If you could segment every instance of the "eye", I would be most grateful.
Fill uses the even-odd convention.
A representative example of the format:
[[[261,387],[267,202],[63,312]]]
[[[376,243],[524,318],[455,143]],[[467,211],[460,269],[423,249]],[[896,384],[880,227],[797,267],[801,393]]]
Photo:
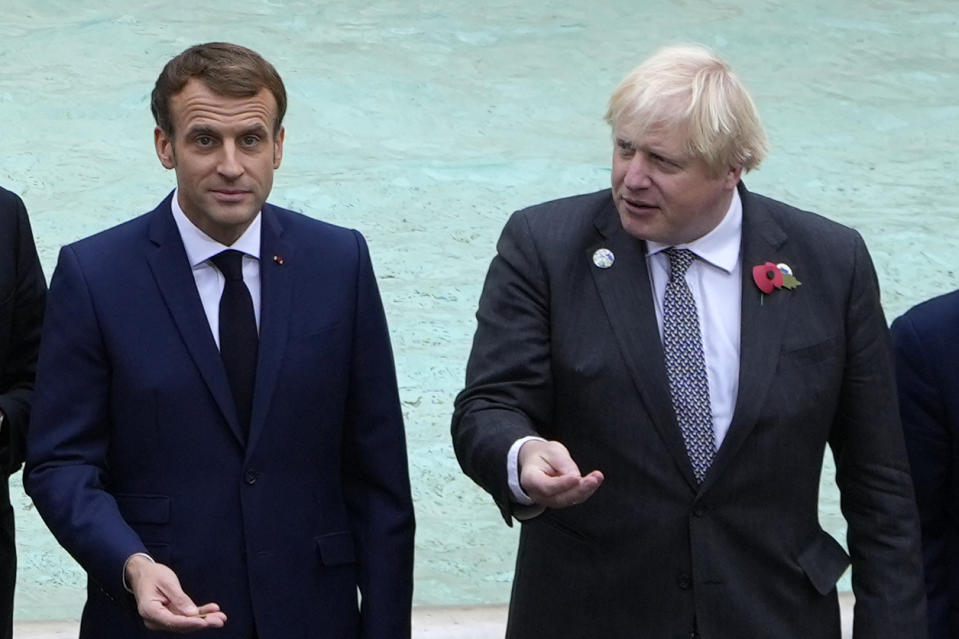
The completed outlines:
[[[260,137],[256,135],[249,134],[242,137],[240,141],[243,146],[248,148],[256,146],[260,141]]]
[[[197,146],[203,147],[207,147],[212,146],[214,141],[212,137],[207,135],[199,135],[194,138],[194,141]]]
[[[618,154],[623,157],[629,157],[635,153],[635,149],[631,143],[624,140],[617,140],[616,145]]]
[[[661,167],[665,170],[670,171],[676,171],[682,168],[679,164],[663,156],[653,153],[650,157]]]

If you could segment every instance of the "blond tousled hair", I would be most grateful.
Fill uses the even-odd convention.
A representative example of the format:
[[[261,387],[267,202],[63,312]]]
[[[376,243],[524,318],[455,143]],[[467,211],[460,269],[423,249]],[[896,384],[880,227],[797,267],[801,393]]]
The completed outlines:
[[[767,140],[754,103],[748,92],[727,64],[706,48],[699,45],[663,47],[629,73],[618,86],[611,97],[605,117],[616,135],[630,141],[638,140],[651,130],[680,127],[685,129],[687,140],[686,151],[692,157],[700,157],[717,174],[740,167],[747,171],[757,168],[767,153]]]

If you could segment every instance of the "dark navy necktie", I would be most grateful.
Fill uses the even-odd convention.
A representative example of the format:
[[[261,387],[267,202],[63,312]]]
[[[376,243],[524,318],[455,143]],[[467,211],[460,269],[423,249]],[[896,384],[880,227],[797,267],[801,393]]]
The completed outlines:
[[[687,249],[668,248],[664,252],[669,259],[670,278],[667,284],[663,304],[663,336],[666,365],[673,407],[697,481],[701,483],[715,455],[715,445],[707,374],[699,320],[696,304],[685,278],[686,271],[696,258],[695,254]]]
[[[216,255],[210,259],[225,277],[225,283],[219,306],[219,335],[221,355],[233,395],[242,432],[245,439],[249,433],[258,349],[258,336],[251,294],[243,281],[242,268],[243,253],[230,249]]]

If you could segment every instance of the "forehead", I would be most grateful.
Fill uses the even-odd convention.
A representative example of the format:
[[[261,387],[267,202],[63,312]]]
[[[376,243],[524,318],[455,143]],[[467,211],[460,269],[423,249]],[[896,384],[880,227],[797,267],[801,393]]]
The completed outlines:
[[[264,88],[251,97],[234,97],[215,93],[200,81],[194,78],[188,81],[181,90],[171,97],[170,108],[175,130],[182,131],[195,126],[220,127],[244,127],[261,126],[271,131],[277,112],[277,105],[274,97],[270,91]]]

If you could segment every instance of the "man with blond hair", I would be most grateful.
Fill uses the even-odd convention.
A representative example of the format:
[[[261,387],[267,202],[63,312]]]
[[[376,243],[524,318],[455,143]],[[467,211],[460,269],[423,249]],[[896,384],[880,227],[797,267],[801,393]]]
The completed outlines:
[[[836,582],[852,560],[856,638],[900,639],[925,637],[918,523],[896,406],[888,336],[872,262],[858,232],[747,190],[739,178],[759,165],[767,151],[765,135],[751,97],[725,63],[703,47],[661,49],[627,76],[611,97],[606,117],[613,134],[612,189],[537,205],[513,214],[502,233],[481,297],[465,388],[456,399],[452,428],[455,449],[464,471],[492,495],[507,522],[522,520],[507,635],[510,639],[721,638],[838,639],[841,635]],[[817,520],[819,484],[826,444],[832,449],[848,530],[848,554]]]

